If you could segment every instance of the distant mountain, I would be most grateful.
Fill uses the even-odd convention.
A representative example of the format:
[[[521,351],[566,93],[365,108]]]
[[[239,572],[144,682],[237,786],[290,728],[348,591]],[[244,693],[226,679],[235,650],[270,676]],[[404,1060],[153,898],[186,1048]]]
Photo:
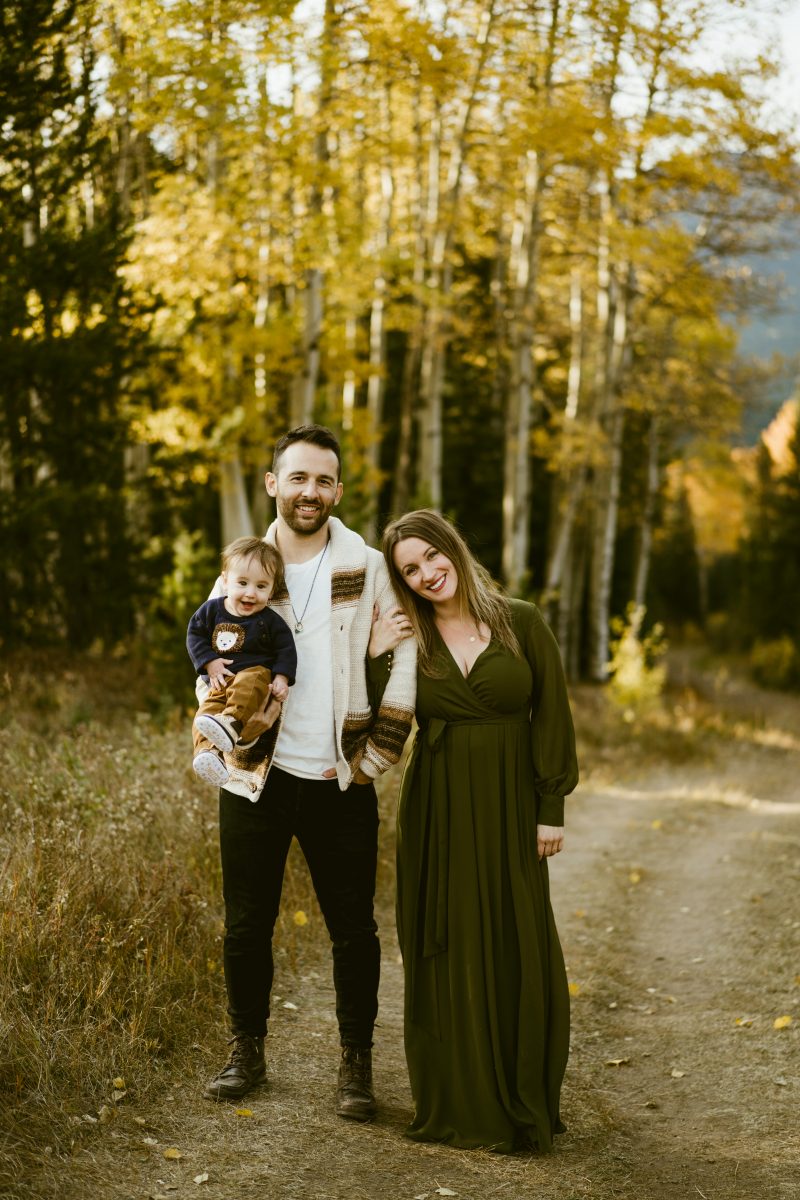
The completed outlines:
[[[761,403],[746,407],[743,420],[743,442],[753,445],[787,399],[795,393],[800,372],[800,220],[782,221],[778,238],[783,244],[770,253],[745,255],[731,261],[731,265],[749,268],[756,280],[764,285],[764,292],[774,290],[776,294],[775,311],[757,310],[750,314],[746,324],[738,326],[740,354],[744,357],[770,361],[776,353],[787,359],[787,370],[768,387]]]

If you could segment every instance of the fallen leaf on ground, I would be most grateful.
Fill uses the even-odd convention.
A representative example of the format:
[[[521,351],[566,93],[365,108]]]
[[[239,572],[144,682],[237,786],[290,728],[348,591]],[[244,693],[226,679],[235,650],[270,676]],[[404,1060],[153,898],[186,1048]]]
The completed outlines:
[[[171,1147],[164,1150],[163,1155],[165,1159],[173,1161],[183,1159],[183,1154],[177,1147]]]
[[[101,1123],[108,1123],[113,1117],[112,1110],[106,1105],[102,1105],[98,1111],[98,1118]]]
[[[635,870],[630,872],[629,877],[629,881],[633,884],[637,884],[641,882],[642,876],[641,872]]]
[[[124,1078],[120,1077],[115,1077],[112,1082],[114,1089],[125,1089],[125,1083]]]
[[[616,1066],[627,1064],[631,1061],[627,1056],[623,1058],[614,1058],[605,1060],[605,1065]]]
[[[151,1137],[147,1137],[142,1139],[143,1145],[154,1146],[158,1146],[158,1139]]]
[[[253,1111],[247,1108],[236,1108],[235,1112],[237,1116],[246,1117],[253,1117]]]
[[[575,996],[579,995],[581,991],[581,985],[575,982],[569,982],[568,988],[570,996]]]
[[[687,1073],[678,1069],[674,1068],[671,1072],[671,1076],[674,1078],[683,1078],[685,1075]]]
[[[736,1018],[735,1022],[736,1026],[741,1027],[751,1027],[755,1019],[754,1017],[743,1017],[739,1018]]]
[[[282,1006],[285,1009],[296,1011],[298,1006],[290,1001],[285,1001]]]
[[[660,830],[663,826],[663,821],[660,819],[656,819],[651,822],[651,828],[655,830]]]
[[[457,1196],[458,1193],[446,1187],[436,1187],[436,1195],[451,1196]]]
[[[119,1103],[127,1095],[127,1091],[124,1089],[115,1089],[112,1094],[112,1098],[115,1103]]]
[[[301,927],[307,924],[308,920],[307,916],[304,911],[298,910],[294,915],[294,922],[296,925]]]
[[[140,1116],[135,1116],[133,1119],[134,1123],[140,1126],[145,1126],[147,1122],[145,1118]]]
[[[789,1027],[792,1023],[792,1017],[789,1015],[784,1015],[775,1019],[773,1023],[773,1028],[776,1030],[781,1030]]]
[[[575,909],[574,912],[574,916],[582,919],[585,915],[585,910],[581,909]]]
[[[194,1182],[197,1184],[201,1184],[206,1182],[209,1180],[209,1176],[208,1172],[204,1172],[194,1177]]]

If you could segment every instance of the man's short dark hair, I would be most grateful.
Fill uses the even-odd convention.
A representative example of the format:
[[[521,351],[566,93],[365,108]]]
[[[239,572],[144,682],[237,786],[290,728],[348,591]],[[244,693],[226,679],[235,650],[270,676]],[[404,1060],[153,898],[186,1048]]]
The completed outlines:
[[[337,461],[337,476],[341,476],[341,454],[339,442],[334,434],[329,428],[316,424],[308,424],[296,428],[283,435],[276,444],[273,457],[272,473],[277,475],[280,460],[283,454],[290,446],[300,442],[306,442],[331,451],[335,454]]]

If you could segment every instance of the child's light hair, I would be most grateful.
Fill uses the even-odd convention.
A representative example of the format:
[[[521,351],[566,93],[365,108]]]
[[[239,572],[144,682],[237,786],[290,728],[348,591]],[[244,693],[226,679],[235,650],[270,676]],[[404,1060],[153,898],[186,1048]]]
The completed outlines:
[[[221,555],[221,565],[223,573],[228,571],[232,562],[237,559],[251,560],[255,559],[272,579],[272,595],[276,595],[284,586],[284,564],[280,554],[276,548],[264,540],[251,536],[245,536],[236,539],[223,548]]]

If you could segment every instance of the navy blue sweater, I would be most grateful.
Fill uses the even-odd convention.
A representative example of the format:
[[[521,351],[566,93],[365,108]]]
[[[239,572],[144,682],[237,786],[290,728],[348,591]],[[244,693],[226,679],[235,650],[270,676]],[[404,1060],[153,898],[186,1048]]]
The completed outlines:
[[[261,666],[270,668],[272,673],[286,676],[290,685],[295,681],[297,658],[293,637],[284,620],[268,607],[252,615],[240,617],[227,613],[222,596],[207,600],[190,618],[187,634],[187,650],[197,672],[202,674],[204,665],[215,658],[230,658],[229,670],[235,673],[248,667]]]

